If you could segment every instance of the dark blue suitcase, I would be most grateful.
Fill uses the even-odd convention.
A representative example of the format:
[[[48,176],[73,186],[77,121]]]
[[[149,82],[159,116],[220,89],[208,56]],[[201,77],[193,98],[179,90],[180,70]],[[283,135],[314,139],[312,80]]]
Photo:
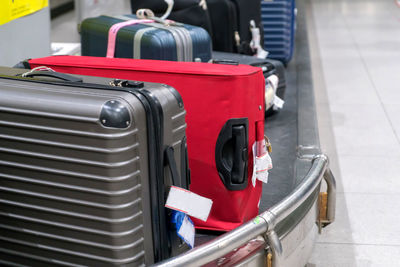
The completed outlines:
[[[268,51],[269,53],[268,57],[270,58],[279,60],[286,64],[291,60],[293,54],[296,17],[296,13],[295,0],[262,0],[261,5],[261,17],[263,26],[264,40],[264,49]]]
[[[170,25],[166,25],[160,22],[155,22],[151,23],[143,23],[127,26],[122,28],[117,32],[115,46],[115,50],[113,57],[123,58],[152,59],[176,61],[199,61],[206,62],[210,60],[212,48],[210,36],[203,28],[180,23],[174,23]],[[137,18],[133,15],[127,15],[118,17],[102,16],[85,19],[80,26],[82,53],[83,56],[97,56],[102,57],[106,56],[107,52],[109,33],[110,28],[115,24]]]

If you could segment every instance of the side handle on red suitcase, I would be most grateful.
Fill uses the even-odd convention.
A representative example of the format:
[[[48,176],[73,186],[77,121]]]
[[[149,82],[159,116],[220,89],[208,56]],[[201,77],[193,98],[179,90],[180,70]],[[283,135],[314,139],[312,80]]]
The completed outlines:
[[[247,187],[247,183],[248,179],[247,175],[248,157],[248,118],[239,118],[237,119],[231,119],[226,122],[219,134],[216,145],[215,157],[217,170],[221,179],[228,190],[242,190]]]

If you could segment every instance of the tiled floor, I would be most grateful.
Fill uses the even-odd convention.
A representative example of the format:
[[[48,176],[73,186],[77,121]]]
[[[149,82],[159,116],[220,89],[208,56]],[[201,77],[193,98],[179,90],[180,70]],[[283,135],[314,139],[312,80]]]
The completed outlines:
[[[318,241],[310,262],[310,266],[326,267],[381,266],[400,266],[400,96],[400,9],[393,0],[309,0],[308,22],[312,22],[310,34],[315,40],[317,48],[310,52],[320,68],[316,71],[322,75],[324,82],[322,87],[316,86],[316,90],[326,90],[322,92],[316,92],[316,102],[325,105],[330,111],[319,115],[320,126],[325,127],[324,120],[330,121],[336,148],[334,162],[338,167],[338,186],[336,222],[325,229]],[[332,151],[328,139],[322,142],[322,147]],[[317,99],[326,94],[326,100]]]

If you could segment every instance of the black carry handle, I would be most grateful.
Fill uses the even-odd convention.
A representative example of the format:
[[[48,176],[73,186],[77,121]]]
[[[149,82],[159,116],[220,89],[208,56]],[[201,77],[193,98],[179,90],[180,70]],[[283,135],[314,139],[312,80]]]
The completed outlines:
[[[83,81],[82,79],[74,76],[62,73],[50,71],[33,71],[24,74],[23,77],[27,77],[31,78],[36,77],[49,77],[58,79],[69,82],[76,83],[74,82],[79,82],[79,83]]]
[[[239,62],[237,61],[226,59],[213,59],[212,62],[214,64],[220,64],[231,65],[235,65],[235,66],[239,65]]]
[[[242,190],[247,187],[248,146],[248,122],[247,118],[240,118],[238,119],[231,119],[226,122],[219,135],[217,141],[215,155],[216,165],[219,175],[227,189],[232,190]]]
[[[166,162],[168,165],[170,170],[172,181],[172,185],[178,186],[182,186],[176,163],[174,156],[174,151],[173,147],[169,146],[165,149],[164,155]]]

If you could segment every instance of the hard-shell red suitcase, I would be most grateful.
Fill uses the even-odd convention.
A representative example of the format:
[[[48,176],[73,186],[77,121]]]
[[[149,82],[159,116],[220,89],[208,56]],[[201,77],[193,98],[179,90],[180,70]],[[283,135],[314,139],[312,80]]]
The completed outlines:
[[[197,228],[203,229],[228,231],[255,217],[258,213],[258,207],[261,195],[262,185],[258,180],[254,187],[252,183],[253,163],[252,147],[256,140],[263,140],[264,130],[264,91],[265,81],[261,68],[244,65],[230,65],[206,63],[180,62],[113,58],[66,56],[54,56],[50,57],[28,60],[30,67],[46,66],[58,71],[67,73],[98,76],[163,83],[173,86],[182,96],[187,112],[187,136],[189,163],[191,170],[191,191],[213,200],[213,206],[207,222],[194,219]]]

